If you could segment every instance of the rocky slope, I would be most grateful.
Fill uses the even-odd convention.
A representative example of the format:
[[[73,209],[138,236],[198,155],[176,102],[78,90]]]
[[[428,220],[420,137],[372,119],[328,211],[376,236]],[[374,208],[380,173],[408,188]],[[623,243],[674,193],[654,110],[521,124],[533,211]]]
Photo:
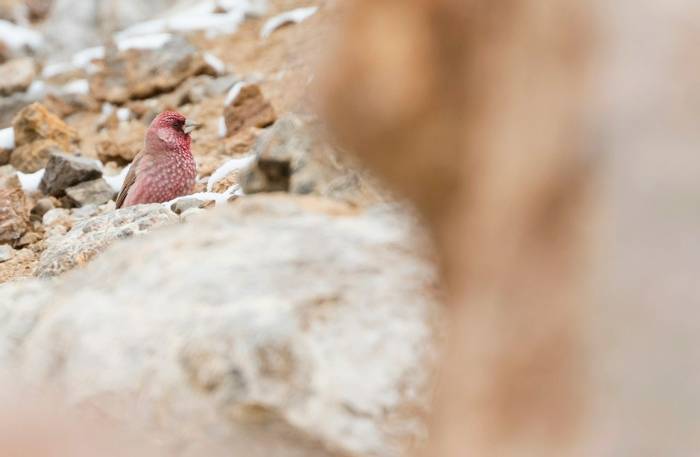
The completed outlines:
[[[397,203],[325,136],[323,124],[313,113],[313,70],[336,14],[333,3],[286,0],[268,2],[187,2],[138,24],[129,19],[101,46],[56,54],[48,44],[13,47],[0,71],[0,183],[0,284],[0,341],[0,372],[14,384],[57,388],[70,407],[94,407],[117,423],[134,427],[180,456],[199,455],[201,444],[253,456],[394,456],[424,439],[422,416],[428,401],[440,316],[436,277],[425,238],[410,211]],[[199,173],[196,194],[170,202],[115,210],[114,198],[154,116],[163,109],[176,109],[204,125],[192,138]],[[29,30],[50,37],[61,1]]]

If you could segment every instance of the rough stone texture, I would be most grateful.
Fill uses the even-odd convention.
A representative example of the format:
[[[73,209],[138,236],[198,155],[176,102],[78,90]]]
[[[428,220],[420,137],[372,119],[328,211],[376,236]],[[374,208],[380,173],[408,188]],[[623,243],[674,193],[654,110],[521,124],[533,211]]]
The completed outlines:
[[[26,173],[32,173],[46,166],[51,152],[55,148],[71,152],[75,150],[79,140],[77,132],[56,116],[48,111],[44,106],[38,103],[34,103],[19,112],[13,120],[16,148],[11,154],[10,163],[19,170]]]
[[[51,155],[46,167],[45,172],[40,183],[39,188],[44,194],[59,197],[64,195],[66,189],[83,182],[94,180],[102,176],[102,171],[98,164],[95,160],[73,156],[55,150]]]
[[[141,418],[194,439],[234,443],[235,455],[276,457],[329,455],[320,451],[299,453],[300,444],[312,438],[345,456],[399,457],[404,445],[424,437],[420,415],[427,399],[425,389],[435,348],[434,324],[439,312],[434,296],[435,268],[409,246],[416,246],[411,221],[384,208],[358,213],[343,205],[310,197],[260,196],[241,199],[225,209],[204,213],[197,221],[162,230],[157,234],[117,245],[82,271],[69,273],[59,282],[31,281],[0,286],[0,366],[12,368],[12,379],[59,388],[68,402],[85,404],[137,427]]]
[[[0,189],[0,244],[14,244],[26,233],[31,229],[29,214],[30,209],[25,195],[21,188],[8,188]]]
[[[261,128],[266,127],[274,123],[276,119],[276,115],[272,106],[267,99],[265,99],[259,86],[255,84],[247,84],[241,88],[239,93],[229,105],[224,108],[224,117],[228,136],[233,136],[241,132],[250,127],[256,127]]]
[[[19,112],[13,121],[13,125],[16,145],[19,146],[33,142],[37,140],[48,139],[52,140],[60,147],[65,150],[71,150],[79,141],[78,134],[73,128],[69,126],[39,103],[33,103]]]
[[[177,216],[161,204],[139,205],[119,210],[113,210],[101,215],[76,221],[68,233],[64,235],[49,237],[46,241],[46,249],[41,256],[37,272],[38,276],[54,276],[78,266],[84,265],[116,240],[142,234],[156,227],[179,221]],[[44,215],[44,220],[50,214],[53,210]]]
[[[198,209],[210,208],[215,205],[215,200],[206,200],[194,197],[186,197],[179,199],[171,205],[171,209],[174,213],[179,215],[193,208]]]
[[[13,150],[10,157],[10,164],[16,169],[25,173],[33,173],[46,166],[52,153],[62,151],[53,140],[38,140],[31,143],[20,146]]]
[[[31,84],[36,75],[36,64],[32,58],[17,58],[0,65],[0,96],[6,96],[16,92],[24,92]]]
[[[14,249],[10,246],[6,244],[2,244],[4,245],[0,245],[0,263],[5,262],[12,259],[14,255]]]
[[[240,180],[245,193],[285,191],[300,194],[312,194],[326,196],[341,200],[356,201],[376,200],[381,198],[377,189],[362,173],[346,165],[336,152],[322,137],[313,120],[307,120],[292,114],[288,114],[281,118],[270,128],[260,136],[254,148],[259,161]]]
[[[184,81],[193,76],[204,74],[215,76],[216,72],[204,59],[198,49],[182,36],[176,36],[158,50],[139,50],[133,49],[118,53],[115,49],[109,50],[100,71],[90,77],[91,94],[98,100],[116,103],[123,103],[130,99],[141,99],[173,90]]]
[[[141,122],[137,121],[119,122],[114,129],[106,129],[101,132],[95,148],[98,157],[104,163],[111,162],[115,162],[120,165],[129,164],[143,147],[145,134],[147,127]]]
[[[67,199],[75,206],[82,207],[86,205],[101,205],[115,198],[116,194],[112,187],[103,179],[101,178],[94,180],[85,182],[69,188],[65,191]]]

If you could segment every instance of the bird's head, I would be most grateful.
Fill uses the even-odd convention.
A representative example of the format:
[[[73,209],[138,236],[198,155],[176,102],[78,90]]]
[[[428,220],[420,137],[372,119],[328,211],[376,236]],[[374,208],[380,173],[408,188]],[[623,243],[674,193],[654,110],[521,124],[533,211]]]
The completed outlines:
[[[190,133],[199,126],[188,120],[181,113],[173,111],[165,111],[158,115],[152,122],[146,134],[146,142],[151,150],[181,151],[185,151],[189,152],[191,147],[191,138]]]

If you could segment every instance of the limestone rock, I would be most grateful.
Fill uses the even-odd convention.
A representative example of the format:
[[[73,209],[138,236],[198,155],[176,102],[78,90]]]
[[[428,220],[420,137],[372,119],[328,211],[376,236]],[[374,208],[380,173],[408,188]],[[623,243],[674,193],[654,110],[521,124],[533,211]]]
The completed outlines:
[[[101,177],[102,173],[101,169],[95,160],[73,156],[57,151],[53,151],[46,167],[46,170],[40,183],[39,188],[44,194],[59,197],[65,194],[66,189],[77,184],[96,179]]]
[[[234,444],[238,456],[302,456],[397,457],[411,444],[419,443],[425,438],[422,417],[429,399],[427,393],[435,350],[435,325],[441,308],[435,299],[435,269],[417,249],[412,220],[387,207],[359,212],[345,205],[311,197],[265,195],[243,198],[227,207],[203,213],[195,222],[171,226],[152,235],[120,243],[82,270],[68,273],[59,281],[31,281],[0,286],[0,366],[8,368],[17,382],[59,388],[68,403],[92,405],[108,416],[139,428],[157,427],[171,429],[177,435]],[[299,451],[311,440],[329,450]]]
[[[175,201],[171,206],[171,210],[176,214],[180,215],[190,209],[194,208],[199,209],[203,209],[212,207],[216,204],[214,200],[207,200],[195,197],[184,197]]]
[[[6,96],[16,92],[23,92],[29,87],[36,76],[37,69],[36,64],[32,58],[27,57],[14,59],[0,65],[0,96]]]
[[[142,123],[137,121],[120,122],[113,131],[107,129],[100,133],[96,148],[97,155],[103,163],[114,162],[122,166],[131,162],[139,151],[142,149],[146,130],[146,126]]]
[[[261,135],[255,145],[254,151],[258,158],[257,164],[241,178],[241,184],[245,193],[285,191],[300,194],[315,194],[355,203],[381,200],[381,196],[369,179],[354,167],[347,165],[325,139],[313,119],[308,120],[292,114],[287,114]]]
[[[177,216],[162,205],[158,204],[150,205],[138,205],[118,210],[113,210],[101,215],[76,221],[68,233],[62,236],[50,237],[46,240],[47,248],[41,256],[37,271],[38,276],[53,276],[85,264],[115,241],[144,233],[156,227],[179,221]],[[44,216],[45,222],[52,210]]]
[[[116,194],[113,189],[102,177],[95,180],[84,182],[66,189],[65,193],[70,202],[75,206],[82,207],[86,205],[101,205],[115,198]]]
[[[51,153],[57,148],[63,151],[72,151],[76,149],[79,139],[77,132],[39,103],[35,103],[21,110],[13,120],[16,148],[11,154],[10,163],[20,171],[27,173],[33,173],[46,166]]]
[[[121,52],[114,51],[108,52],[100,71],[90,77],[91,94],[98,100],[121,104],[130,99],[142,99],[173,90],[188,78],[203,74],[216,75],[216,71],[205,61],[202,53],[183,36],[175,36],[161,48],[156,50],[142,50],[132,49]]]
[[[0,244],[14,244],[26,233],[31,229],[29,214],[30,209],[24,192],[19,188],[6,188],[0,190]]]
[[[11,154],[10,159],[10,164],[16,169],[25,173],[33,173],[46,166],[52,153],[62,151],[53,140],[38,140],[15,148]]]
[[[77,132],[71,127],[66,124],[59,118],[47,110],[44,106],[39,103],[33,103],[25,108],[17,114],[13,121],[13,125],[15,138],[15,144],[19,146],[31,143],[38,140],[51,140],[64,150],[71,150],[79,141]]]
[[[255,84],[248,84],[241,87],[239,92],[231,102],[224,110],[224,118],[228,136],[233,136],[241,132],[250,127],[256,127],[261,128],[266,127],[274,123],[276,119],[276,114],[271,104],[265,99],[259,86]]]

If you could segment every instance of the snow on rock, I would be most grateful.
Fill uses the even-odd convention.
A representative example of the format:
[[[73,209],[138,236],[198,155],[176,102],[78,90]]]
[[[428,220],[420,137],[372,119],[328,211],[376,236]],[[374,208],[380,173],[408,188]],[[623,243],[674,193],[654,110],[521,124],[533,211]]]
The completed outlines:
[[[71,62],[76,68],[85,68],[94,60],[103,59],[105,55],[105,48],[102,46],[93,47],[87,48],[78,52],[73,55]]]
[[[89,93],[90,89],[89,83],[87,79],[79,79],[70,82],[66,84],[62,87],[61,91],[66,94],[71,94],[86,95]]]
[[[43,177],[45,172],[45,168],[43,168],[33,173],[25,173],[18,171],[17,174],[19,180],[22,188],[26,193],[30,193],[37,192],[41,181]]]
[[[118,109],[116,113],[117,119],[121,122],[125,122],[131,119],[131,112],[129,108],[123,107]]]
[[[48,79],[71,71],[76,68],[72,63],[66,62],[53,62],[55,63],[50,63],[45,66],[42,71],[42,77]]]
[[[115,175],[109,176],[103,174],[103,178],[112,188],[116,192],[120,191],[128,173],[131,166],[131,163],[121,170],[121,172]]]
[[[245,81],[240,81],[235,84],[231,88],[227,94],[224,102],[224,106],[229,106],[236,98],[240,92],[243,87],[247,84]]]
[[[236,32],[239,26],[245,18],[245,11],[235,10],[224,14],[217,14],[211,13],[190,15],[185,14],[169,18],[157,19],[140,23],[130,27],[116,34],[115,39],[119,42],[128,38],[146,35],[161,34],[169,32],[182,32],[205,31],[208,36],[214,36],[220,34]]]
[[[14,129],[11,127],[7,127],[9,128],[0,129],[0,149],[11,150],[15,148],[15,144]]]
[[[223,75],[226,71],[226,67],[223,61],[216,56],[208,52],[203,54],[203,57],[206,63],[214,69],[218,75]]]
[[[40,98],[45,94],[47,90],[47,86],[45,82],[41,80],[34,80],[31,84],[27,90],[27,94],[31,97]]]
[[[225,138],[228,132],[226,124],[225,119],[222,115],[221,117],[219,117],[217,125],[218,125],[218,134],[220,138]]]
[[[44,43],[43,35],[31,29],[17,25],[5,20],[0,20],[0,42],[1,42],[13,51],[20,51],[26,49],[36,50],[42,47]]]
[[[217,183],[235,171],[244,172],[251,168],[256,159],[255,155],[247,155],[249,156],[231,159],[222,165],[212,173],[207,183],[207,190],[211,191]]]
[[[277,29],[284,25],[292,23],[299,23],[307,19],[317,12],[318,7],[307,7],[305,8],[300,8],[283,13],[273,17],[266,21],[261,29],[260,36],[262,38],[266,38],[272,34]]]
[[[172,38],[172,34],[168,33],[152,33],[154,34],[141,35],[126,37],[117,42],[117,46],[120,51],[125,51],[130,49],[151,50],[159,49],[165,45]]]

